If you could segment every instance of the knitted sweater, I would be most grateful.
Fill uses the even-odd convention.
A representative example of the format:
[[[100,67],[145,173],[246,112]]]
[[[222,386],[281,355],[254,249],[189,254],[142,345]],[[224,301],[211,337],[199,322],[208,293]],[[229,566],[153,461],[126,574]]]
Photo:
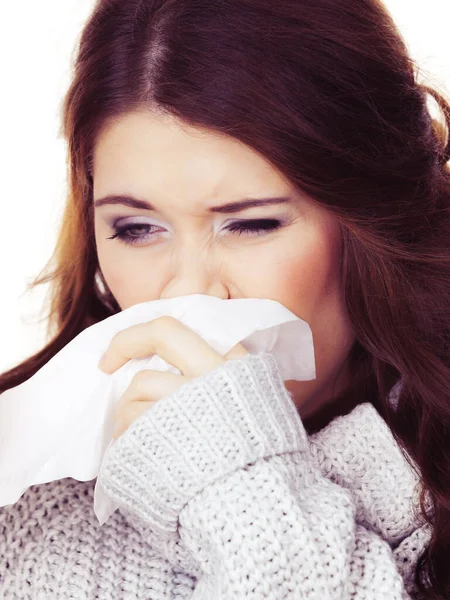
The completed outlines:
[[[102,487],[121,507],[100,527],[93,510],[93,482],[80,482],[69,478],[29,488],[16,504],[0,509],[0,599],[5,600],[167,600],[171,599],[212,600],[268,599],[273,600],[388,600],[416,598],[413,578],[415,563],[431,537],[429,527],[415,518],[413,510],[418,505],[417,476],[406,462],[383,419],[369,402],[360,404],[350,414],[336,418],[318,433],[308,436],[272,354],[260,353],[232,360],[188,382],[142,414],[106,452],[98,477]]]

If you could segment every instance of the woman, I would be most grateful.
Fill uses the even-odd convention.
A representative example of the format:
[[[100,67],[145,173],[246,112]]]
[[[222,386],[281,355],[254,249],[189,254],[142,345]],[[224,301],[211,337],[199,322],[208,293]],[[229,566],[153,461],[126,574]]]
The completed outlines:
[[[51,282],[50,342],[44,349],[0,377],[0,392],[26,381],[83,329],[137,303],[198,292],[225,298],[256,297],[277,299],[312,326],[318,378],[307,382],[282,381],[272,354],[248,355],[241,346],[223,358],[178,321],[166,319],[123,331],[112,342],[102,367],[109,374],[131,357],[158,353],[180,369],[182,376],[147,371],[134,379],[118,405],[116,438],[98,475],[106,491],[122,507],[101,528],[93,515],[93,483],[67,479],[30,488],[17,504],[1,509],[0,583],[4,598],[272,598],[444,599],[450,597],[450,397],[449,393],[450,205],[449,140],[427,110],[427,94],[434,96],[450,124],[450,106],[439,93],[415,82],[414,65],[392,20],[378,0],[263,3],[259,0],[99,0],[82,33],[73,80],[63,107],[64,134],[68,142],[70,192],[51,271],[33,283]],[[239,210],[230,203],[270,198],[272,202]]]

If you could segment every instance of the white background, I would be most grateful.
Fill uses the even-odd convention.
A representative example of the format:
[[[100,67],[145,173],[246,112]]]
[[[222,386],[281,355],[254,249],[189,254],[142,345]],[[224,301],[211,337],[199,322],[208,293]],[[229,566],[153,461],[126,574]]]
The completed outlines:
[[[2,144],[0,162],[1,184],[0,278],[0,373],[16,364],[41,348],[46,341],[42,309],[47,285],[38,286],[33,292],[26,293],[26,286],[42,269],[52,254],[65,201],[66,188],[65,143],[60,133],[60,114],[62,98],[70,82],[70,71],[74,49],[83,25],[93,6],[92,0],[22,0],[22,2],[8,2],[3,8],[0,23],[0,62],[1,84],[0,104]],[[391,13],[406,41],[410,52],[421,68],[420,81],[425,81],[450,95],[450,44],[448,30],[450,18],[450,0],[385,0],[385,5]]]

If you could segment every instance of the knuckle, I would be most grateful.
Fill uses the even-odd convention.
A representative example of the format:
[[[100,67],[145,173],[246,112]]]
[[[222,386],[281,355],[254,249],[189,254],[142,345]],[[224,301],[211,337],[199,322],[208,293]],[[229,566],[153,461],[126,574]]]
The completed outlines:
[[[177,321],[175,318],[169,315],[164,315],[154,320],[156,321],[154,321],[156,327],[172,327],[176,325]]]
[[[152,379],[152,370],[140,370],[133,376],[132,383],[133,387],[138,391],[145,389],[145,388]]]

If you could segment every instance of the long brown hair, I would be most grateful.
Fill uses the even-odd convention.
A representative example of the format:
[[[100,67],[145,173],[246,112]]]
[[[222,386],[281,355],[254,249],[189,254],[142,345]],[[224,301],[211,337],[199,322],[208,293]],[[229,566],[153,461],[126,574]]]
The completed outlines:
[[[93,198],[92,160],[95,138],[108,122],[130,111],[142,107],[165,113],[190,124],[230,135],[261,153],[298,188],[338,218],[343,236],[342,283],[356,341],[348,358],[352,375],[349,388],[336,399],[335,406],[370,400],[388,424],[404,453],[413,459],[422,481],[421,512],[433,528],[432,540],[416,566],[416,583],[425,599],[450,599],[450,197],[449,144],[450,104],[440,92],[416,81],[417,70],[393,21],[379,0],[316,0],[310,3],[299,0],[98,0],[82,32],[75,61],[73,79],[63,103],[62,130],[68,145],[68,199],[56,248],[48,264],[30,287],[49,282],[48,333],[50,341],[42,350],[0,376],[0,393],[28,379],[82,330],[121,310],[109,291],[103,288],[94,238],[92,208]],[[389,390],[401,377],[404,383],[396,411],[388,402]],[[432,118],[426,103],[431,95],[439,105],[447,126]],[[433,511],[426,513],[425,493],[432,499]]]

